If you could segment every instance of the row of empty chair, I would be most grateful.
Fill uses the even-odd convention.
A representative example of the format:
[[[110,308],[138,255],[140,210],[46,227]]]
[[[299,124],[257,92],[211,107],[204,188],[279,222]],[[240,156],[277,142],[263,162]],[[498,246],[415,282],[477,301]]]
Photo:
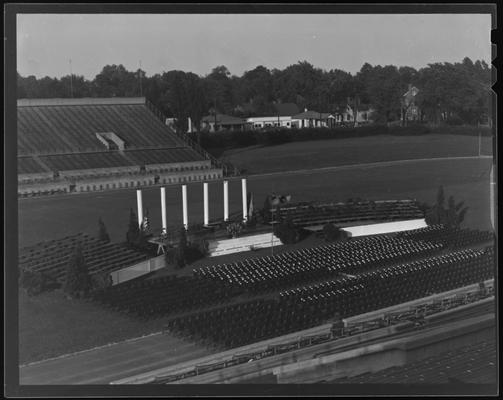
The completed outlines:
[[[119,243],[110,243],[102,241],[88,235],[79,234],[52,241],[39,243],[33,246],[21,248],[19,254],[19,267],[34,272],[42,273],[63,284],[66,274],[66,268],[75,250],[76,246],[81,245],[85,262],[91,275],[104,273],[114,271],[137,263],[146,260],[147,256],[145,253],[129,248],[125,244]]]
[[[197,312],[172,319],[166,324],[169,331],[227,348],[243,345],[297,331],[329,322],[337,314],[344,318],[427,296],[433,292],[442,292],[494,277],[494,262],[492,250],[488,248],[481,250],[466,250],[411,263],[391,267],[378,271],[363,273],[354,278],[334,282],[331,287],[326,287],[323,292],[311,292],[309,287],[302,293],[294,293],[274,299],[254,299],[244,304],[228,305],[208,311]]]
[[[432,384],[461,384],[465,383],[486,384],[496,383],[498,378],[497,361],[497,351],[495,341],[480,341],[480,342],[442,352],[404,365],[390,367],[376,372],[369,372],[354,376],[324,381],[324,383],[341,384],[415,384],[419,383]]]
[[[422,228],[398,233],[397,236],[402,238],[416,240],[442,243],[446,247],[456,249],[480,243],[488,242],[495,239],[494,238],[493,232],[468,229],[469,228],[450,227],[443,224],[438,224]]]
[[[418,207],[416,201],[406,200],[399,200],[395,201],[374,201],[343,203],[308,203],[286,204],[282,205],[279,210],[279,214],[275,211],[273,215],[277,220],[277,216],[282,219],[290,218],[295,225],[301,227],[331,223],[339,224],[354,221],[388,221],[410,219],[424,218],[424,214]]]
[[[254,292],[273,290],[301,283],[323,279],[339,273],[358,273],[365,270],[378,268],[395,263],[399,263],[418,257],[425,257],[442,250],[443,246],[437,243],[421,242],[386,236],[373,236],[365,238],[283,253],[278,255],[244,260],[232,263],[204,267],[194,270],[193,275],[227,283]]]
[[[94,292],[94,299],[114,309],[131,313],[143,318],[153,318],[209,305],[229,299],[235,292],[232,288],[212,281],[190,277],[165,276],[160,278],[139,280],[128,282]]]

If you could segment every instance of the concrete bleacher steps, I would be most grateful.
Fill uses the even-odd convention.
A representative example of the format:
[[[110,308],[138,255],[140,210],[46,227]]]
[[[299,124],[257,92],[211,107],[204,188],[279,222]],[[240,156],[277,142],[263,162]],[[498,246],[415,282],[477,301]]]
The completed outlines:
[[[124,187],[153,185],[159,183],[179,183],[221,178],[224,172],[206,153],[184,137],[175,133],[160,120],[145,98],[30,99],[19,99],[17,103],[18,179],[21,186],[17,193],[23,197],[47,194],[114,189]],[[144,176],[129,178],[134,174]]]
[[[274,246],[282,245],[281,240],[271,233],[266,233],[264,234],[254,235],[237,238],[221,240],[214,240],[209,243],[209,256],[213,257],[222,255],[248,251],[255,249],[268,248]]]

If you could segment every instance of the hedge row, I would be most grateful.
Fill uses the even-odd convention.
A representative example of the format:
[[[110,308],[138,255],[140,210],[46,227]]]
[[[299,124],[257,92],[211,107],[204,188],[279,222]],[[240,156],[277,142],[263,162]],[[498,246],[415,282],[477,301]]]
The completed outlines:
[[[275,145],[289,142],[334,139],[383,135],[412,136],[419,135],[434,134],[479,135],[480,132],[483,136],[492,136],[492,129],[485,127],[479,128],[472,126],[447,126],[431,127],[427,125],[412,125],[407,127],[379,125],[374,124],[359,127],[317,128],[303,128],[293,129],[281,128],[266,130],[228,131],[214,132],[216,133],[205,132],[201,133],[201,145],[205,148],[236,148],[257,145]]]

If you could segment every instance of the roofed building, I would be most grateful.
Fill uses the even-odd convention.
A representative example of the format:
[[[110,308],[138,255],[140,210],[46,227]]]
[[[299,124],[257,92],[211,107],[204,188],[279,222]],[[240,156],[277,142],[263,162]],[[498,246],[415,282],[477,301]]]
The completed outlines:
[[[206,130],[212,132],[223,130],[244,130],[246,125],[246,121],[240,118],[235,117],[223,114],[218,114],[214,115],[209,115],[202,118],[201,123],[201,129]]]

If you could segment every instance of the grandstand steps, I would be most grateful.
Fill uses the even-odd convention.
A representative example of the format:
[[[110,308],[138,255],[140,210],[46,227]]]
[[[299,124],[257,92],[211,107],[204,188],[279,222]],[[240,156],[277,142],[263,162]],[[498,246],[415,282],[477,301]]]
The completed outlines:
[[[276,236],[271,233],[263,233],[265,234],[253,235],[230,239],[218,240],[210,241],[208,250],[209,252],[209,256],[212,257],[229,254],[253,250],[254,249],[268,248],[274,246],[282,245],[282,242]]]
[[[52,170],[47,164],[42,161],[38,155],[34,155],[33,158],[44,170],[48,172],[52,172]]]

